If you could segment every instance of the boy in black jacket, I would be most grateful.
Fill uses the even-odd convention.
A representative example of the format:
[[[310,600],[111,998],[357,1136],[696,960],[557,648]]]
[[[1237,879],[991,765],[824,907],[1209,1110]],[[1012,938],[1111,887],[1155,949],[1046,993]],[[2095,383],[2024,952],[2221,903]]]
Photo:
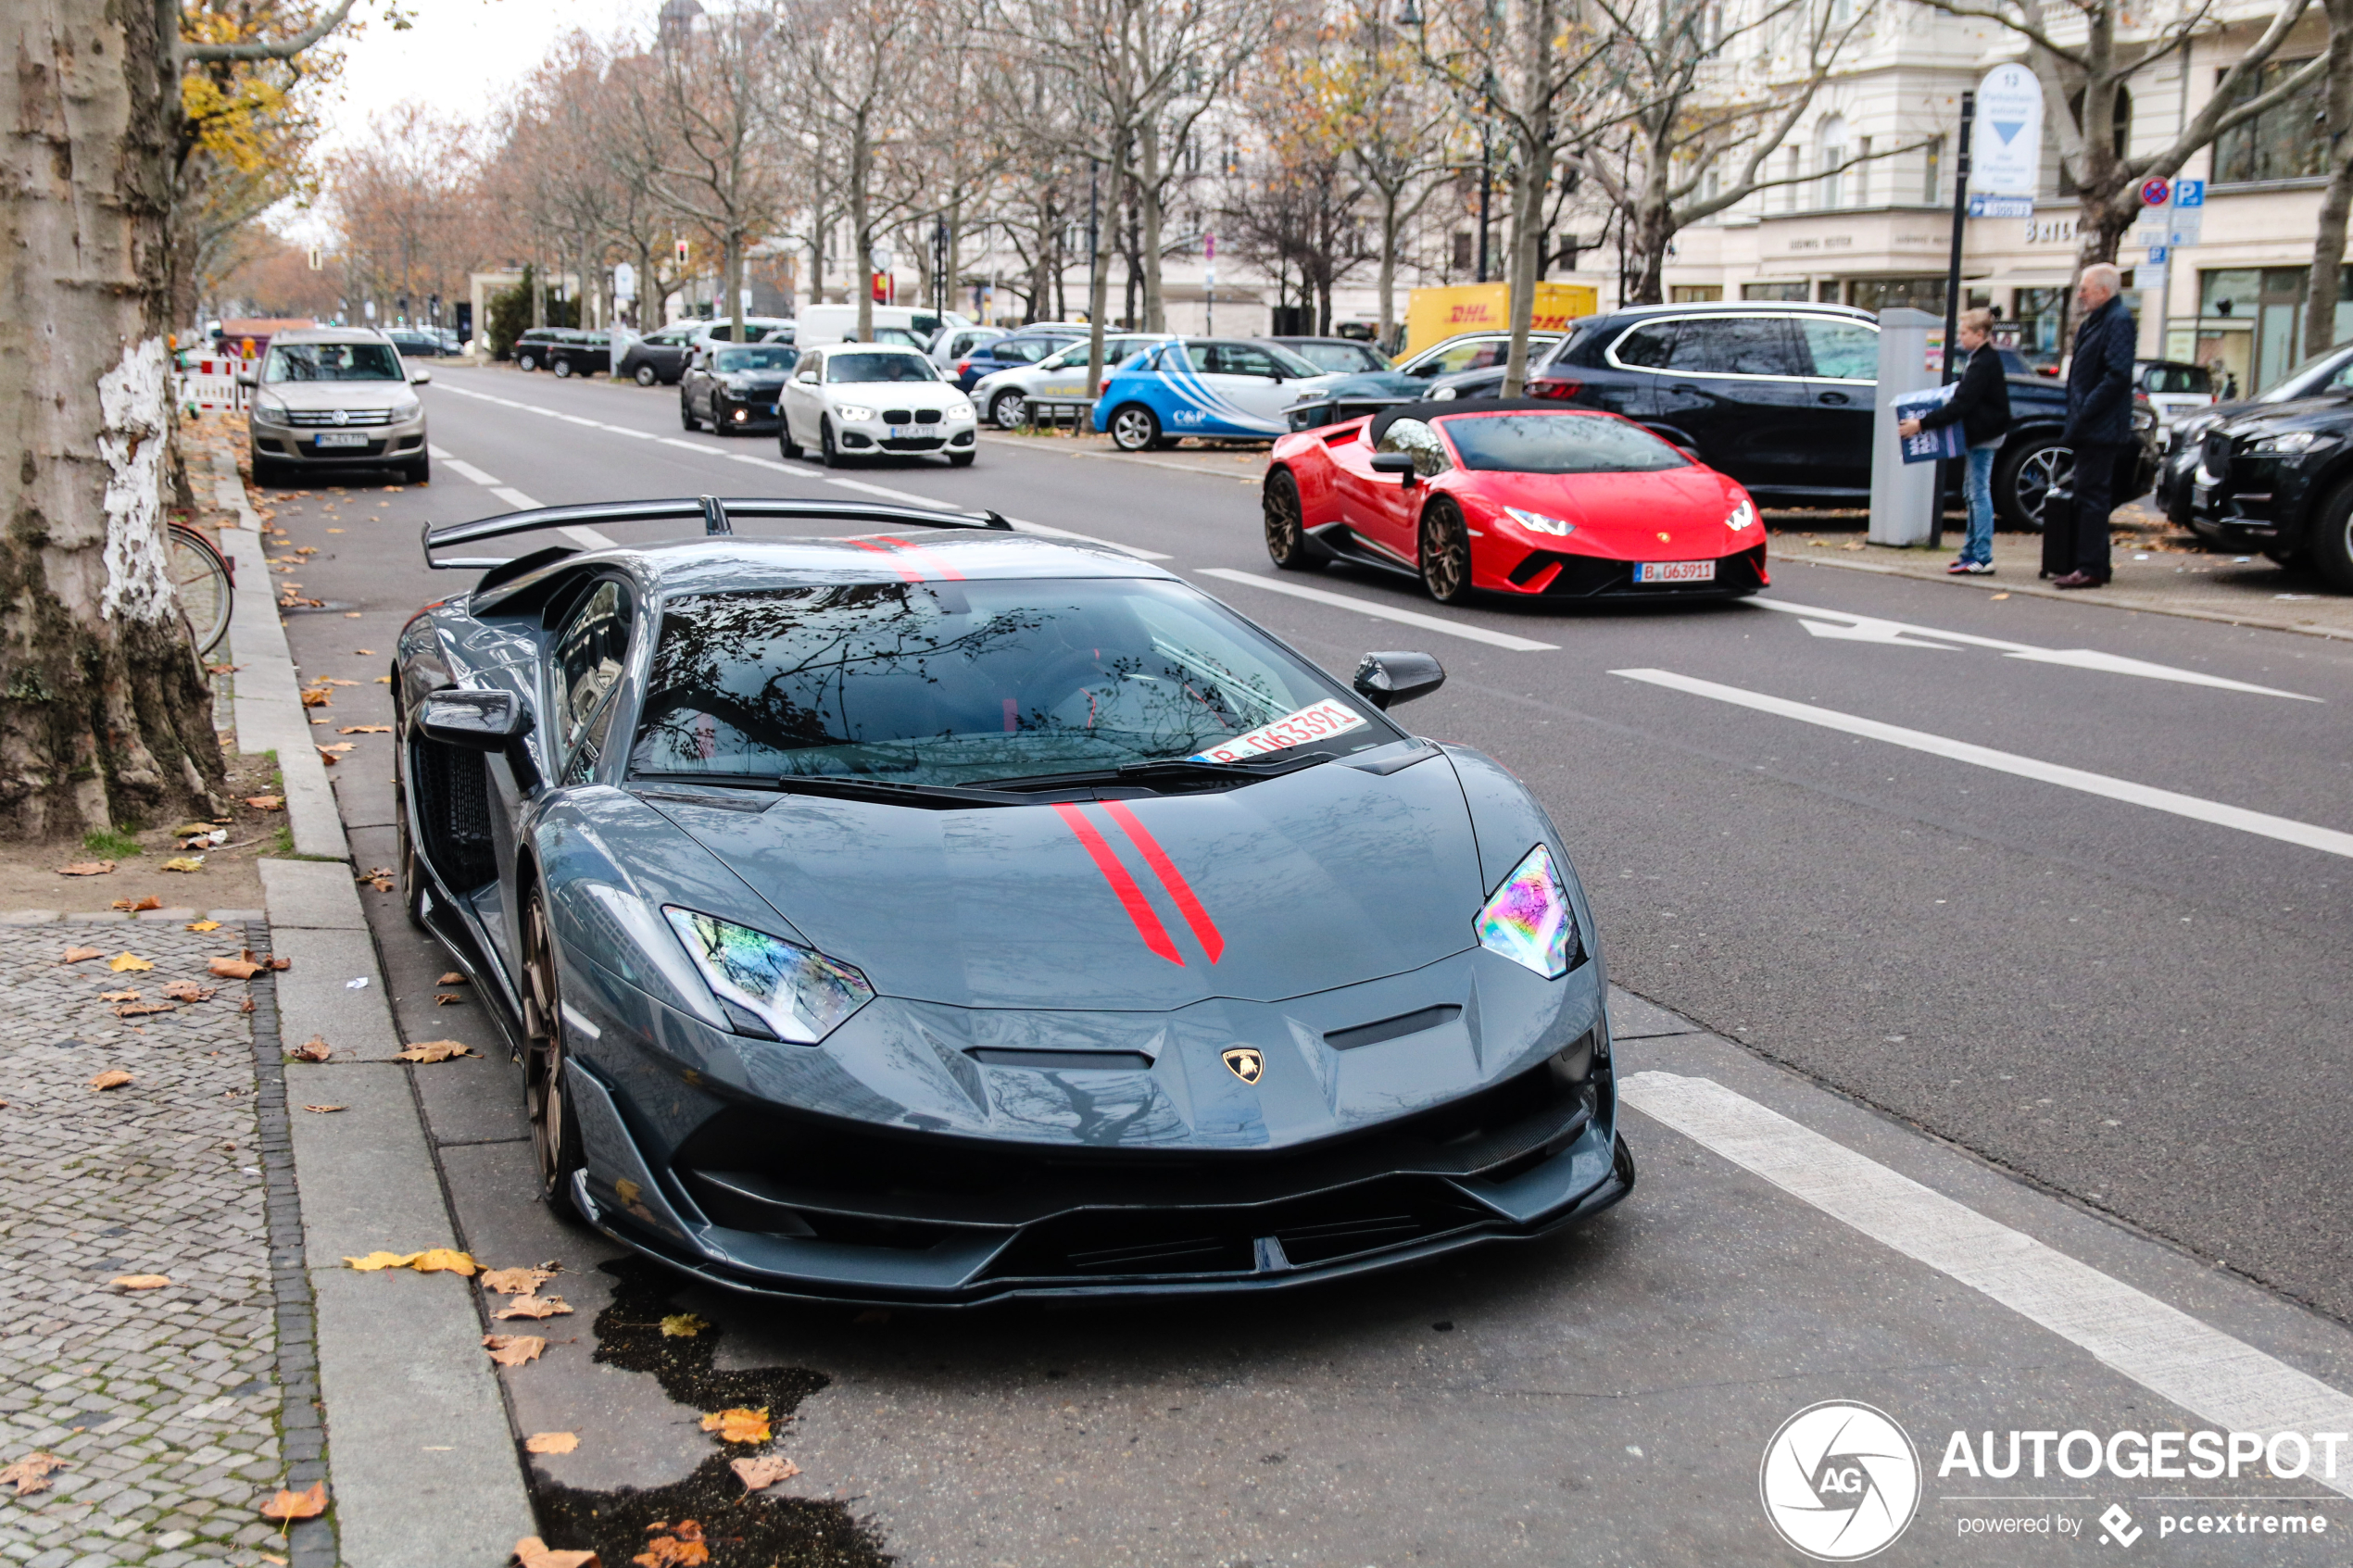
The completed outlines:
[[[1920,418],[1899,422],[1899,433],[1906,437],[1958,420],[1968,443],[1965,491],[1969,513],[1969,532],[1958,558],[1947,568],[1952,575],[1992,575],[1991,546],[1994,521],[1991,485],[1993,461],[2007,433],[2011,420],[2005,368],[1990,338],[1994,317],[1988,308],[1965,310],[1959,318],[1959,347],[1971,356],[1950,399]]]

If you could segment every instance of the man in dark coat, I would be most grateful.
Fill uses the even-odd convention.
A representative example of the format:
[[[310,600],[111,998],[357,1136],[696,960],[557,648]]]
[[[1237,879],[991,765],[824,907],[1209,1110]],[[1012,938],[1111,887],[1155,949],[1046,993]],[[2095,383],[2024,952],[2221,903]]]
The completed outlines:
[[[2067,381],[2067,415],[2063,436],[2074,454],[2072,516],[2045,516],[2045,571],[2060,589],[2088,588],[2106,584],[2110,575],[2109,521],[2119,471],[2131,458],[2137,325],[2119,296],[2121,278],[2114,265],[2096,263],[2083,269],[2076,295],[2082,318],[2076,336]]]

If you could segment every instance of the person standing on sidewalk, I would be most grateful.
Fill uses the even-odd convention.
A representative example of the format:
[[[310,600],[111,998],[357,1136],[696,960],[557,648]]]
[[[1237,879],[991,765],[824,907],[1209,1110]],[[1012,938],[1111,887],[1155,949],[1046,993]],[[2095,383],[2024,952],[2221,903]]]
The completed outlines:
[[[2082,314],[2068,373],[2066,421],[2062,435],[2073,453],[2073,505],[2068,517],[2045,516],[2044,571],[2060,590],[2103,586],[2111,575],[2109,527],[2117,474],[2130,454],[2137,326],[2119,296],[2121,277],[2113,264],[2095,263],[2082,269],[2076,297]]]
[[[1925,430],[1960,421],[1968,445],[1965,488],[1969,515],[1968,535],[1958,557],[1946,570],[1953,575],[1993,574],[1991,551],[1994,518],[1992,486],[1993,461],[2008,431],[2011,420],[2006,371],[1998,350],[1990,342],[1994,317],[1991,309],[1974,308],[1961,313],[1958,323],[1958,346],[1970,356],[1960,379],[1947,401],[1918,419],[1899,421],[1899,433],[1907,439]]]

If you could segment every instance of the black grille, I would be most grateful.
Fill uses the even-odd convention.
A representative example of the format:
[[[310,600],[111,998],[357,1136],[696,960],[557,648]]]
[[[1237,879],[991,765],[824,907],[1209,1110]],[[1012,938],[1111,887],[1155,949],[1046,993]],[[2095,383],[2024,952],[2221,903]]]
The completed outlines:
[[[888,424],[905,424],[913,422],[913,418],[910,410],[903,408],[887,408],[882,411],[882,420]]]
[[[2230,436],[2222,432],[2209,432],[2204,439],[2201,465],[2217,483],[2227,478],[2230,469],[2232,444]]]
[[[913,422],[919,424],[937,424],[942,418],[938,409],[919,409],[914,411]]]
[[[895,451],[921,451],[937,449],[943,444],[938,436],[919,437],[885,438],[878,444],[886,449]]]
[[[1751,591],[1762,587],[1765,546],[1760,545],[1747,551],[1719,558],[1715,580],[1693,583],[1635,584],[1631,563],[1590,557],[1537,552],[1529,558],[1548,565],[1557,560],[1562,568],[1540,590],[1546,596],[1577,597],[1618,596],[1651,598],[1717,596],[1727,592]],[[1516,570],[1511,579],[1522,584],[1539,582],[1541,567],[1524,577]]]
[[[420,741],[416,746],[412,776],[415,786],[414,818],[427,855],[451,890],[463,894],[495,880],[497,866],[491,826],[485,759],[480,753]]]

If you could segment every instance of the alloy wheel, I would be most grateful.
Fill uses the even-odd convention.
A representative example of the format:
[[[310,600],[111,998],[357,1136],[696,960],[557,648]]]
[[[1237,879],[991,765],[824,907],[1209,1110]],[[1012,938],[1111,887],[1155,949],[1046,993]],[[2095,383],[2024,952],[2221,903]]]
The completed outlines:
[[[544,897],[535,889],[524,912],[526,947],[522,996],[525,1039],[526,1107],[543,1198],[562,1212],[572,1210],[571,1176],[582,1164],[576,1114],[569,1103],[564,1085],[565,1053],[560,989]]]
[[[1459,516],[1450,505],[1441,503],[1426,508],[1420,531],[1420,570],[1425,587],[1433,598],[1444,603],[1457,603],[1467,595],[1470,573],[1468,540]]]

